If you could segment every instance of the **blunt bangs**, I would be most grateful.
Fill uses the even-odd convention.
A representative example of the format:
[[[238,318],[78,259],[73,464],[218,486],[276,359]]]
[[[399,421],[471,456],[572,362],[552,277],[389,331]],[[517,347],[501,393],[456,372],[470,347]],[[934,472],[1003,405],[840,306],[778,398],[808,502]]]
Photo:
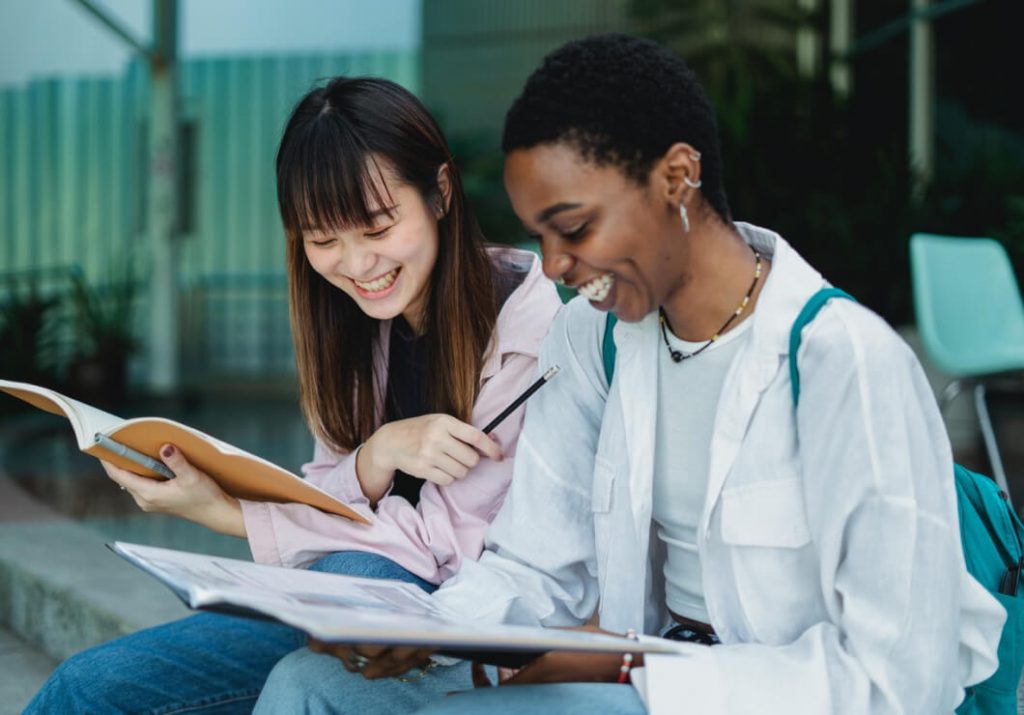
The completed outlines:
[[[388,191],[385,176],[387,170],[372,152],[354,127],[331,111],[323,111],[312,121],[298,128],[298,136],[283,146],[278,161],[278,198],[282,220],[285,230],[300,237],[306,232],[317,231],[326,233],[371,225],[383,209],[390,217],[393,200]]]

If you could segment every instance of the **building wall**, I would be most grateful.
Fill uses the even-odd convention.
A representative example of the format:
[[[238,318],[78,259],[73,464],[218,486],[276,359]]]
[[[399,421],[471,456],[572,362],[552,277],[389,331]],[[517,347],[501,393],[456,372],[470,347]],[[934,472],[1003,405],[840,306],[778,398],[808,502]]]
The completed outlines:
[[[338,74],[370,74],[390,78],[417,93],[420,84],[418,52],[383,52],[378,53],[200,59],[183,62],[180,69],[181,115],[193,147],[183,164],[192,166],[185,204],[192,207],[182,223],[180,281],[183,308],[183,349],[187,380],[222,373],[237,376],[289,373],[293,370],[287,321],[283,237],[276,207],[274,156],[282,128],[293,103],[319,79]],[[23,88],[0,90],[0,276],[8,282],[42,269],[53,284],[64,268],[79,267],[93,285],[110,281],[128,261],[141,281],[160,266],[151,266],[145,230],[145,159],[148,80],[145,65],[134,63],[121,78],[64,78],[33,82]],[[135,314],[141,327],[149,308],[141,301]]]

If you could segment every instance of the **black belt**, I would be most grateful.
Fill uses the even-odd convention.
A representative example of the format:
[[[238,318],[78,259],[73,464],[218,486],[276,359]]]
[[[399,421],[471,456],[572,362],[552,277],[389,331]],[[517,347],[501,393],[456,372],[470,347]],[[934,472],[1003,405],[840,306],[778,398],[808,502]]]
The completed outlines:
[[[662,637],[670,640],[696,643],[711,646],[720,644],[719,638],[713,633],[702,632],[684,624],[679,624],[674,626],[664,633]]]

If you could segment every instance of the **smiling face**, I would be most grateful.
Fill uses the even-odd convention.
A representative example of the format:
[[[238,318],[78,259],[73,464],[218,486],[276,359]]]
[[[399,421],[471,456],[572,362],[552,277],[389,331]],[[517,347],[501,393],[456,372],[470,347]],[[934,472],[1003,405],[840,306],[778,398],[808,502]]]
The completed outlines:
[[[380,320],[392,319],[402,314],[413,329],[419,332],[430,288],[430,279],[438,254],[438,212],[427,203],[416,188],[400,182],[384,163],[376,191],[368,191],[366,198],[372,221],[369,225],[359,225],[333,230],[303,230],[302,237],[305,255],[315,272],[350,296],[367,316]]]
[[[614,312],[621,320],[634,323],[658,308],[685,278],[675,267],[679,258],[679,216],[666,201],[658,199],[656,184],[643,187],[630,180],[616,166],[600,166],[586,160],[568,143],[553,143],[509,152],[504,171],[505,186],[513,207],[528,232],[540,240],[545,274],[553,280],[560,278],[583,294],[597,309]]]

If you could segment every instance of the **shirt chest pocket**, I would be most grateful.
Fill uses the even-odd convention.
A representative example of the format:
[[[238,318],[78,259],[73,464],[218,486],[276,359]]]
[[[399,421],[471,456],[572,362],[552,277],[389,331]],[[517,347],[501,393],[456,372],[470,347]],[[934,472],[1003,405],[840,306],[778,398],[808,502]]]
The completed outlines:
[[[721,496],[721,537],[724,542],[731,545],[789,548],[795,548],[808,544],[810,537],[800,480],[795,478],[778,479],[724,490]]]
[[[800,479],[786,478],[729,489],[722,492],[720,504],[720,535],[723,551],[720,555],[731,563],[728,573],[749,627],[760,642],[778,645],[790,642],[804,630],[808,623],[824,617],[818,582],[818,566],[807,520]]]

